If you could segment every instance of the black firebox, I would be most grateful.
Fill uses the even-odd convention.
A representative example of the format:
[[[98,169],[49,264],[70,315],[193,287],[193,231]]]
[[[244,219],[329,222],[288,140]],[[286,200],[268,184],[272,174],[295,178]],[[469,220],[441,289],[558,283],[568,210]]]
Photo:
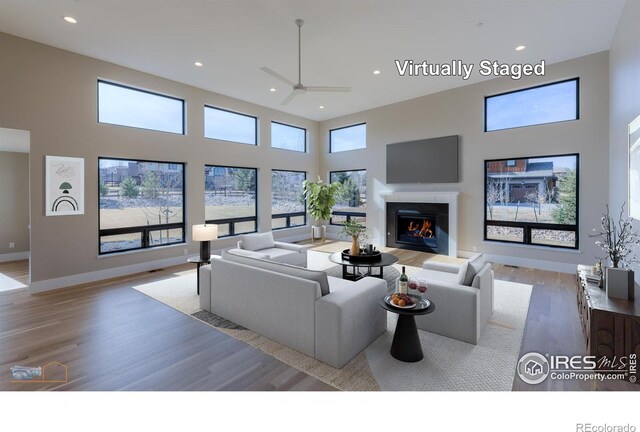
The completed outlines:
[[[437,203],[387,203],[387,246],[422,251],[439,254],[448,254],[448,221],[449,205]]]

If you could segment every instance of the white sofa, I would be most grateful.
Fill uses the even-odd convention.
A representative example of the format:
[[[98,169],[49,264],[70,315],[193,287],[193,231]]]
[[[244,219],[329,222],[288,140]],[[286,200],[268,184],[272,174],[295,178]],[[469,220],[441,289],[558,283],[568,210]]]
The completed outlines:
[[[411,276],[427,280],[428,284],[427,297],[435,303],[436,309],[433,313],[416,317],[417,328],[473,344],[477,344],[485,327],[493,311],[493,287],[494,277],[490,262],[486,263],[483,254],[477,254],[461,265],[424,261],[423,269]]]
[[[200,307],[332,366],[339,369],[365,348],[386,330],[386,312],[377,303],[387,292],[387,282],[377,278],[366,277],[356,282],[329,277],[325,273],[280,263],[240,255],[232,251],[224,251],[221,259],[212,260],[211,264],[200,268]]]
[[[307,254],[308,246],[274,241],[272,232],[261,233],[242,235],[237,244],[237,249],[230,249],[237,255],[242,255],[254,258],[268,260],[303,267],[307,267]]]

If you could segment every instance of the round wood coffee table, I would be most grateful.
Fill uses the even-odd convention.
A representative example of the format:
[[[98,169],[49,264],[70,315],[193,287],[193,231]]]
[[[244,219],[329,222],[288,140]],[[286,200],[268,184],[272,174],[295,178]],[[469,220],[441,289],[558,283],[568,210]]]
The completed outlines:
[[[342,278],[349,280],[356,281],[366,276],[376,277],[384,279],[383,268],[389,266],[397,262],[399,260],[396,256],[386,253],[381,253],[380,258],[374,261],[351,261],[342,257],[342,252],[336,252],[329,255],[329,260],[334,263],[342,266]],[[379,274],[373,274],[372,269],[376,267],[379,268]],[[365,268],[368,270],[364,274],[360,274],[358,269]],[[353,269],[350,273],[349,266]]]
[[[419,309],[404,309],[395,307],[386,303],[383,297],[379,302],[380,306],[390,312],[398,314],[398,319],[392,344],[390,350],[390,354],[398,360],[405,362],[416,362],[424,358],[415,320],[415,315],[425,315],[431,313],[435,310],[435,305],[432,301],[427,308]],[[420,297],[415,295],[410,296],[420,301]]]

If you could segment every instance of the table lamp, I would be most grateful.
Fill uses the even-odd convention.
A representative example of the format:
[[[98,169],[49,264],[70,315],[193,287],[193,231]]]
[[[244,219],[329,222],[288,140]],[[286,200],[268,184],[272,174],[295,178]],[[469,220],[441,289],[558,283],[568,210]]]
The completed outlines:
[[[210,261],[210,241],[218,239],[218,229],[217,225],[213,224],[199,224],[197,225],[193,225],[192,230],[192,237],[194,241],[201,241],[200,250],[200,259],[204,261]]]

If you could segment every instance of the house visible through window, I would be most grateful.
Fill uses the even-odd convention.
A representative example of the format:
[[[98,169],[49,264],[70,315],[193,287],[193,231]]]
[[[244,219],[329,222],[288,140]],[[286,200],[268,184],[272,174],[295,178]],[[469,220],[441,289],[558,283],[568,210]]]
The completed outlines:
[[[349,220],[353,220],[362,223],[366,223],[366,170],[355,170],[351,171],[332,171],[330,174],[330,182],[338,182],[343,185],[338,195],[332,214],[330,223],[336,225],[340,225]]]
[[[519,127],[574,120],[579,119],[579,78],[564,81],[525,89],[492,96],[485,97],[485,132]]]
[[[104,81],[98,80],[98,122],[179,134],[185,134],[184,100],[154,93]]]
[[[366,148],[366,124],[353,125],[331,130],[329,138],[330,140],[330,153],[333,153]]]
[[[204,117],[205,129],[204,134],[205,138],[215,139],[253,145],[257,145],[257,118],[249,115],[234,112],[215,107],[205,106],[204,111],[205,119]]]
[[[272,216],[272,229],[279,229],[306,225],[306,204],[302,188],[302,184],[306,177],[306,173],[297,171],[272,170],[272,196],[271,200]]]
[[[257,232],[257,168],[252,168],[205,165],[205,217],[206,223],[218,224],[218,237],[224,237],[253,232]]]
[[[579,231],[578,219],[579,211],[579,154],[569,154],[556,156],[523,158],[512,160],[491,160],[485,161],[485,240],[489,240],[574,249],[578,249]]]
[[[184,190],[184,164],[104,158],[99,158],[99,254],[106,254],[123,251],[148,248],[177,243],[185,243],[184,211],[185,207]]]

